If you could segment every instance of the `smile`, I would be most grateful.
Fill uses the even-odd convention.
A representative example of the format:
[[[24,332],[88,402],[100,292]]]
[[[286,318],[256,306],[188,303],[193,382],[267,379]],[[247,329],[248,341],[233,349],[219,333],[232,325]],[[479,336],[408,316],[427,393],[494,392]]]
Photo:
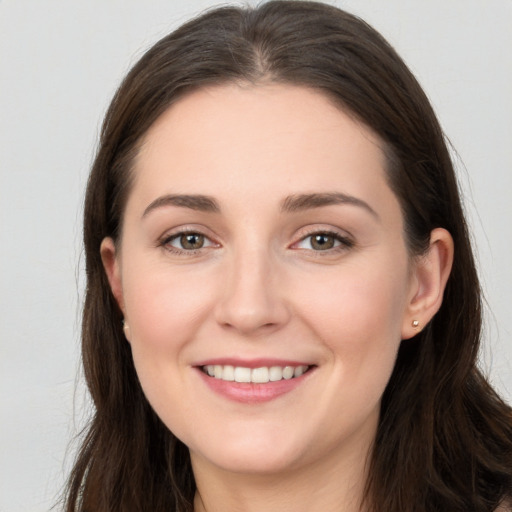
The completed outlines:
[[[276,366],[252,368],[228,365],[208,365],[201,367],[203,372],[212,378],[229,382],[246,383],[251,383],[264,384],[270,382],[275,382],[283,380],[288,380],[302,376],[310,367],[306,365],[292,366]]]

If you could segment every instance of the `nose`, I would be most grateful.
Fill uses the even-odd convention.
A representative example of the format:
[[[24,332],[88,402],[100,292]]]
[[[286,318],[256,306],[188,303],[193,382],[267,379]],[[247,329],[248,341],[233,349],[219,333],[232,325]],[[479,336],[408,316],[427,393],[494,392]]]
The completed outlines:
[[[255,249],[251,251],[244,251],[234,255],[226,265],[224,287],[221,294],[221,299],[216,306],[216,321],[225,328],[233,329],[246,336],[267,334],[280,328],[286,324],[290,317],[290,310],[285,297],[285,290],[283,286],[283,276],[278,267],[277,262],[273,261],[271,256],[264,249]]]

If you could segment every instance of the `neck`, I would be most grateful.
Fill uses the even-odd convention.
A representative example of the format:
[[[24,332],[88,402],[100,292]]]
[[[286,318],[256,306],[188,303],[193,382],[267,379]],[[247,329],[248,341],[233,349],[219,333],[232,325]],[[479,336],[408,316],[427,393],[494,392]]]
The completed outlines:
[[[194,504],[194,512],[279,512],[293,511],[298,512],[340,512],[363,512],[363,496],[367,475],[366,463],[368,450],[363,453],[357,451],[342,459],[335,456],[330,460],[323,459],[320,463],[315,463],[290,471],[268,474],[251,474],[230,472],[209,464],[192,456],[193,465],[197,488]]]

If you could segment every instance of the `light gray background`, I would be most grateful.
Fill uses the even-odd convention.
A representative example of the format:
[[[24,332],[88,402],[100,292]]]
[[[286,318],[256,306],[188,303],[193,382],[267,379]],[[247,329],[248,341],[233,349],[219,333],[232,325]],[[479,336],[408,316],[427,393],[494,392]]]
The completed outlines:
[[[69,469],[73,452],[68,443],[87,415],[87,403],[80,378],[76,378],[79,365],[78,331],[83,282],[80,217],[83,191],[102,116],[119,80],[146,48],[174,27],[215,2],[204,0],[114,0],[60,1],[0,0],[0,429],[0,512],[49,511]],[[512,184],[512,0],[342,0],[331,2],[362,16],[386,36],[410,65],[429,95],[445,129],[458,152],[457,163],[490,310],[482,359],[484,368],[490,369],[491,379],[509,401],[512,397],[511,295],[512,210],[510,198]]]

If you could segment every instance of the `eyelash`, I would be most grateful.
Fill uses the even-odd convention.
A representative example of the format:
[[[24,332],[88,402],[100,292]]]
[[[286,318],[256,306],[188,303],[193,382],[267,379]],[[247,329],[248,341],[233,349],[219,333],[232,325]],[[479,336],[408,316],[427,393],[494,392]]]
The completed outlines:
[[[304,242],[308,239],[311,239],[316,236],[321,236],[332,237],[338,244],[331,248],[320,250],[295,248],[298,250],[306,250],[310,251],[319,257],[324,256],[331,255],[334,253],[342,252],[352,248],[355,244],[350,238],[341,235],[338,232],[329,230],[314,230],[301,237],[299,241],[294,243],[292,247]]]
[[[310,251],[317,256],[327,255],[348,250],[355,246],[354,242],[349,238],[341,235],[335,231],[325,230],[314,230],[301,237],[298,242],[293,243],[291,247],[297,250],[303,250]],[[205,248],[219,246],[206,235],[198,230],[188,229],[184,229],[180,231],[164,237],[159,241],[158,245],[168,251],[180,255],[193,255],[197,254]],[[322,236],[331,237],[339,244],[330,248],[322,250],[316,250],[312,248],[306,248],[294,247],[315,236]],[[169,244],[175,240],[188,235],[196,235],[204,238],[207,244],[197,249],[188,249],[175,247]]]
[[[202,231],[191,229],[184,229],[171,235],[165,236],[160,240],[158,245],[162,247],[169,252],[174,253],[180,255],[194,255],[200,252],[202,249],[218,245],[214,242],[206,235],[201,232]],[[169,244],[175,240],[177,240],[184,236],[188,235],[196,235],[204,238],[204,239],[207,244],[197,249],[188,249],[175,247]]]

